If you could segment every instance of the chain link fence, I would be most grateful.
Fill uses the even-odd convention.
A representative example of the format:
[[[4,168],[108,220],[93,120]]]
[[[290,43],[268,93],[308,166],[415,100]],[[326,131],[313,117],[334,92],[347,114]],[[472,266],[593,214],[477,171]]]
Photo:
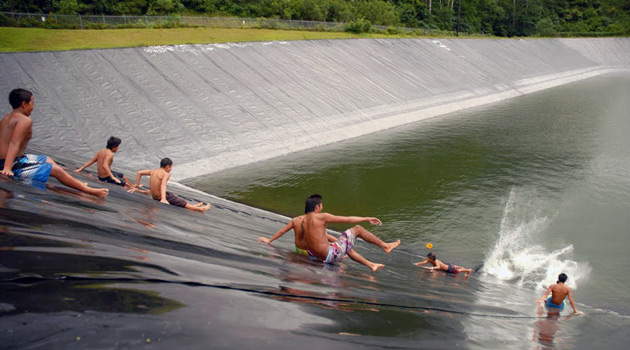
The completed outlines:
[[[202,27],[225,28],[257,28],[320,31],[335,31],[339,32],[347,30],[346,23],[334,22],[256,18],[220,17],[188,16],[173,15],[169,16],[137,16],[71,15],[0,12],[0,26],[11,27],[35,27],[55,29],[67,28],[74,29],[138,28]],[[372,24],[371,29],[376,32],[396,34],[426,34],[452,35],[452,32],[414,28],[391,27]]]
[[[105,28],[162,27],[204,27],[227,28],[260,28],[333,31],[345,31],[345,24],[336,22],[310,21],[255,18],[219,17],[187,16],[136,16],[70,15],[23,13],[0,12],[0,26],[59,28],[94,29]]]

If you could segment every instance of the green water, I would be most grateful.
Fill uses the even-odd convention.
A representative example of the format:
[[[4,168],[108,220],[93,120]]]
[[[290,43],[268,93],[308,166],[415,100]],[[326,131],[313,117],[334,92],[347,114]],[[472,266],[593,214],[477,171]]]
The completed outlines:
[[[482,107],[453,114],[212,175],[189,183],[194,187],[226,198],[290,216],[302,214],[304,197],[318,192],[324,196],[324,211],[342,215],[378,216],[385,225],[369,229],[384,239],[402,238],[404,248],[421,255],[426,242],[432,242],[437,253],[465,266],[483,265],[483,275],[506,281],[535,294],[541,292],[543,284],[552,283],[560,270],[568,272],[579,302],[630,315],[628,248],[630,244],[629,226],[630,192],[630,73],[598,77]]]

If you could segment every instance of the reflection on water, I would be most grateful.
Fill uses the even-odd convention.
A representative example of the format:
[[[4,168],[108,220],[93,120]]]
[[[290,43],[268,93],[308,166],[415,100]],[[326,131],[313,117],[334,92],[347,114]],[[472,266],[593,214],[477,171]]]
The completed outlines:
[[[626,348],[625,327],[630,326],[626,289],[627,274],[628,180],[613,161],[627,159],[627,138],[608,139],[626,126],[627,96],[628,78],[603,77],[479,109],[335,145],[199,180],[198,187],[290,215],[301,213],[304,197],[313,192],[323,193],[327,210],[341,214],[378,216],[385,225],[369,229],[384,240],[402,239],[402,245],[389,255],[362,241],[356,245],[363,255],[387,265],[375,274],[351,260],[332,267],[294,254],[293,240],[287,236],[270,246],[256,242],[258,236],[270,236],[286,223],[287,218],[173,185],[169,188],[188,199],[213,203],[205,215],[167,206],[140,194],[130,194],[112,184],[107,200],[98,200],[59,186],[53,179],[44,189],[0,177],[0,330],[0,342],[8,348],[134,348],[156,344],[161,348],[287,348],[306,343],[308,348],[539,348],[596,348],[601,338],[611,350]],[[575,299],[587,316],[551,318],[539,314],[534,301],[540,296],[539,286],[558,268],[571,270],[569,280],[575,286]],[[428,272],[411,264],[426,254],[427,241],[441,259],[476,268],[471,278]],[[81,179],[92,184],[93,178],[80,173]],[[590,266],[596,273],[583,273]]]

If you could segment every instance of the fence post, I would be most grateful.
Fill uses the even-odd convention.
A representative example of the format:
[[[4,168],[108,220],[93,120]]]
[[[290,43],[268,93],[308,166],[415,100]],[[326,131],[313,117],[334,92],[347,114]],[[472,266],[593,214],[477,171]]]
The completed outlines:
[[[80,29],[83,29],[82,17],[83,16],[79,15],[80,27]]]

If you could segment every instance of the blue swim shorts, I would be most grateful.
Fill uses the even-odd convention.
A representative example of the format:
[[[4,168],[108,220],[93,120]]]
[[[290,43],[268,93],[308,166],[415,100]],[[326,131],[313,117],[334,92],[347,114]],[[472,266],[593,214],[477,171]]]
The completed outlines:
[[[48,179],[52,170],[52,164],[46,162],[48,156],[44,155],[26,154],[15,159],[13,163],[12,170],[15,179],[36,181],[45,183]],[[0,168],[4,168],[4,158],[0,162]]]

